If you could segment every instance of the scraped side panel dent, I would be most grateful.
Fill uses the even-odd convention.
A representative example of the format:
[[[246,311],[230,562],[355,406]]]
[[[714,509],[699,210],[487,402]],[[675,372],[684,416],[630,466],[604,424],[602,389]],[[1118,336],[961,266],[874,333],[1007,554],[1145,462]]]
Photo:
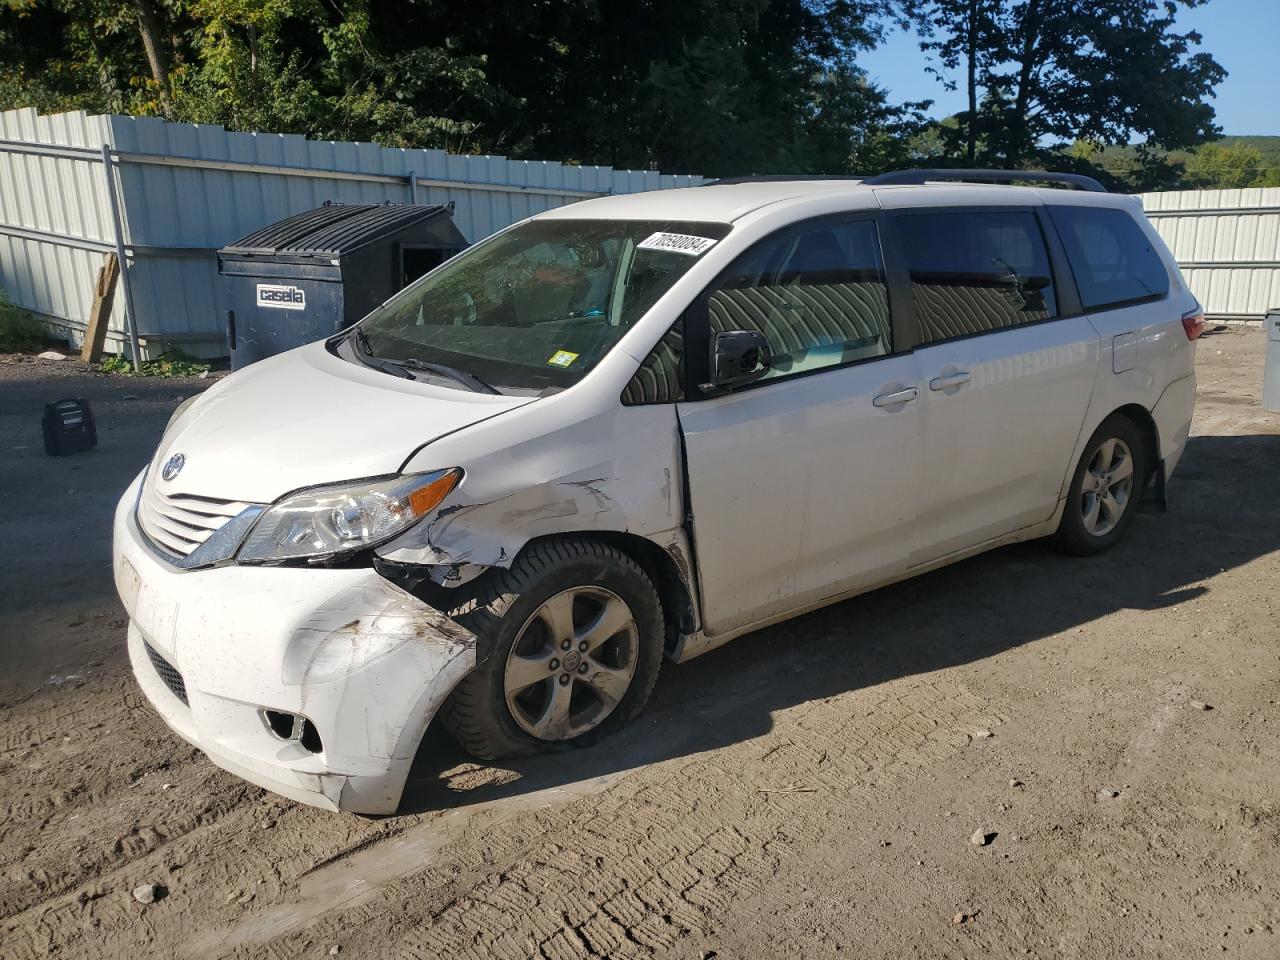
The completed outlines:
[[[665,545],[682,526],[684,509],[677,424],[671,406],[619,407],[583,421],[570,421],[530,439],[518,435],[524,417],[502,417],[464,432],[468,436],[446,437],[418,451],[405,469],[411,471],[435,469],[428,464],[446,463],[464,468],[465,478],[437,513],[378,551],[383,558],[398,563],[441,567],[445,572],[438,580],[446,585],[461,583],[487,567],[509,567],[527,542],[547,535],[598,532],[629,532]],[[487,449],[493,451],[469,457],[470,451]]]

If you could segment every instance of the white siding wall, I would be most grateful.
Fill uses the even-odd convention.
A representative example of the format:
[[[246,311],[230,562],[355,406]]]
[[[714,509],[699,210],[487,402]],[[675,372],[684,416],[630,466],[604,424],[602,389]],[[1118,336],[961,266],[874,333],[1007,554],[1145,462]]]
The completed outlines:
[[[1184,191],[1142,194],[1140,198],[1149,218],[1175,255],[1186,280],[1212,319],[1262,319],[1269,308],[1280,307],[1280,188],[1251,188],[1247,189]]]
[[[131,248],[129,260],[139,333],[154,354],[168,343],[205,357],[223,354],[223,292],[213,252],[218,248],[266,224],[331,200],[339,202],[406,202],[411,198],[407,182],[374,182],[289,173],[183,167],[131,162],[128,154],[148,154],[213,163],[231,162],[404,177],[443,182],[418,185],[418,203],[455,203],[455,223],[471,243],[532,214],[590,196],[697,185],[702,177],[512,160],[502,157],[449,155],[442,151],[384,148],[373,144],[312,141],[296,135],[228,132],[219,126],[170,123],[156,118],[84,115],[83,111],[43,117],[28,109],[0,113],[0,140],[98,148],[105,143],[121,154],[117,169],[126,242]],[[14,301],[64,324],[75,343],[83,330],[103,252],[13,236],[24,228],[109,245],[114,243],[101,164],[76,159],[28,156],[0,150],[0,284]],[[118,295],[107,349],[119,349],[123,341],[123,297]]]
[[[115,247],[102,164],[0,152],[0,286],[11,301],[49,317],[86,319],[92,303],[98,269],[103,261],[103,250]],[[38,117],[34,110],[0,112],[0,139],[45,144],[99,148],[110,140],[108,118],[80,112]],[[96,241],[101,250],[90,250],[21,237],[3,227],[15,227]],[[123,298],[118,296],[111,326],[123,330]]]
[[[334,171],[419,178],[418,203],[456,203],[455,221],[472,243],[520,218],[594,194],[625,193],[698,184],[703,178],[482,156],[455,156],[440,151],[383,148],[372,144],[311,141],[296,135],[228,132],[219,126],[168,123],[159,119],[67,113],[42,117],[29,109],[0,112],[0,140],[95,149],[106,143],[124,155],[117,168],[126,243],[131,246],[130,265],[138,328],[153,354],[171,343],[199,355],[222,355],[223,292],[213,251],[268,223],[332,200],[342,202],[408,201],[408,183],[365,181],[300,174],[167,166],[130,162],[127,154],[150,154],[208,163],[229,162],[290,167],[309,172]],[[77,344],[91,304],[97,270],[114,243],[102,164],[78,159],[26,155],[0,150],[0,285],[11,299],[61,325]],[[1151,193],[1140,196],[1145,210],[1178,259],[1188,282],[1212,318],[1261,318],[1270,307],[1280,307],[1280,188]],[[117,296],[107,348],[119,349],[124,340],[124,297]]]

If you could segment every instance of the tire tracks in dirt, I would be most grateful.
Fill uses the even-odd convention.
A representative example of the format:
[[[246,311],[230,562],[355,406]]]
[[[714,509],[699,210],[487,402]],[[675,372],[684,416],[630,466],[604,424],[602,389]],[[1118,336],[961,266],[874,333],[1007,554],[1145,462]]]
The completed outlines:
[[[317,864],[396,832],[398,824],[337,817],[280,800],[217,769],[199,752],[179,740],[143,702],[129,675],[118,672],[90,680],[82,690],[51,689],[4,711],[6,741],[0,752],[0,780],[5,784],[0,809],[0,951],[5,958],[43,957],[53,952],[103,956],[111,948],[127,954],[130,944],[171,935],[168,920],[177,914],[179,930],[219,914],[236,915],[253,902],[276,898]],[[129,892],[144,881],[171,888],[168,907],[183,905],[182,912],[148,913]],[[103,739],[131,745],[124,759],[118,749],[98,747]],[[52,792],[35,791],[36,783],[63,784]]]
[[[636,769],[597,795],[515,818],[445,848],[430,868],[387,885],[361,906],[327,914],[303,931],[260,945],[243,944],[236,956],[294,957],[318,942],[342,943],[348,955],[362,956],[362,944],[395,944],[393,955],[404,960],[445,956],[464,958],[654,957],[691,933],[706,933],[730,904],[750,894],[820,838],[834,808],[865,802],[882,783],[908,777],[964,748],[975,729],[995,726],[1006,720],[961,685],[938,678],[912,677],[844,693],[780,712],[765,735],[703,753]]]

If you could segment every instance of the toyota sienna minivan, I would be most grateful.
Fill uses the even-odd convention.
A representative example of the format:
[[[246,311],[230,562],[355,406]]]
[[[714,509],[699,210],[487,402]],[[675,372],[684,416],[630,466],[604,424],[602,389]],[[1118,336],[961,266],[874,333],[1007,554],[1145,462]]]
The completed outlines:
[[[1187,439],[1194,398],[1194,342],[1204,323],[1199,306],[1134,198],[1108,194],[1086,177],[1000,173],[1038,185],[961,184],[965,174],[911,171],[862,180],[768,178],[589,200],[545,212],[501,231],[439,267],[339,335],[248,366],[178,407],[152,460],[121,497],[114,524],[114,579],[129,616],[128,650],[141,689],[171,727],[225,769],[285,796],[337,810],[393,812],[426,727],[436,716],[477,759],[500,759],[556,744],[586,744],[634,719],[652,692],[663,657],[681,663],[746,632],[1002,545],[1046,536],[1075,555],[1101,552],[1123,536],[1143,498],[1160,503]]]

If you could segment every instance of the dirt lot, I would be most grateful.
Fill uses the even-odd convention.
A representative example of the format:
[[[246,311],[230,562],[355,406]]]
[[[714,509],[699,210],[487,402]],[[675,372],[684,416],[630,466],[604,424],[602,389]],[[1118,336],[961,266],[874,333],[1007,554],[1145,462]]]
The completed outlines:
[[[428,734],[402,815],[378,820],[324,813],[274,797],[222,773],[171,734],[140,699],[126,668],[123,615],[111,588],[108,535],[111,502],[149,454],[170,410],[202,383],[107,380],[73,364],[0,363],[0,912],[0,956],[272,956],[414,957],[1234,957],[1280,957],[1280,418],[1259,408],[1263,334],[1233,329],[1201,340],[1197,421],[1165,515],[1142,515],[1120,547],[1099,559],[1068,559],[1035,543],[1009,548],[744,638],[691,664],[666,667],[653,703],[633,730],[592,749],[495,769],[470,763],[437,731]],[[54,461],[39,448],[40,403],[67,394],[88,396],[100,416],[102,444],[94,454]],[[141,883],[161,884],[165,895],[144,907],[129,892]]]

